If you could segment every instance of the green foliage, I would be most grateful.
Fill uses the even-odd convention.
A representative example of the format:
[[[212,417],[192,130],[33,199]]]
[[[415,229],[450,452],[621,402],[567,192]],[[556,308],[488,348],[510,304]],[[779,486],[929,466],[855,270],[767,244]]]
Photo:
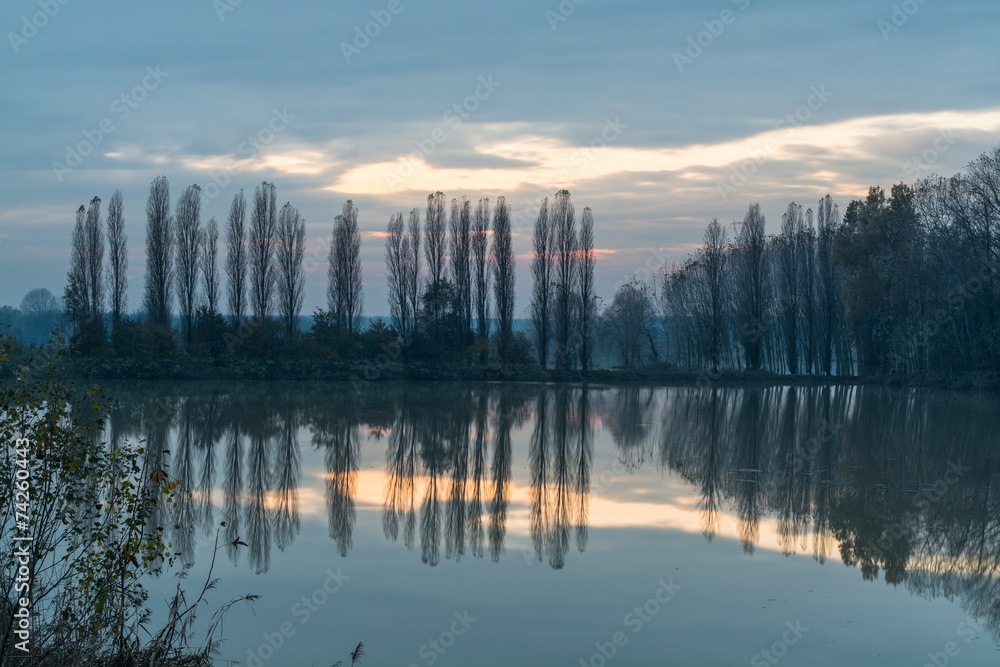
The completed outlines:
[[[536,363],[534,348],[532,343],[524,332],[516,331],[505,337],[502,332],[495,332],[491,338],[493,348],[497,351],[497,355],[502,363],[518,365],[532,365]]]
[[[178,346],[172,330],[155,323],[141,321],[131,318],[122,318],[112,329],[111,345],[115,355],[121,358],[131,358],[157,360],[170,359],[176,358],[178,354]]]
[[[216,358],[224,356],[226,352],[225,338],[229,328],[224,317],[217,312],[211,311],[205,306],[200,306],[196,312],[193,336],[193,342],[189,353],[195,356],[205,356]]]
[[[70,345],[83,355],[102,356],[109,353],[103,321],[99,318],[93,317],[88,317],[77,323],[70,340]]]
[[[372,322],[366,330],[360,335],[360,350],[364,358],[372,359],[384,354],[392,355],[392,351],[398,349],[396,331],[385,323],[382,319],[378,318]]]
[[[42,663],[58,653],[60,664],[79,662],[81,656],[112,650],[122,652],[135,645],[144,617],[145,592],[140,577],[172,564],[174,555],[162,537],[161,527],[152,520],[174,504],[179,482],[170,479],[158,460],[159,454],[125,442],[110,447],[100,438],[110,402],[100,389],[76,387],[62,378],[63,354],[37,354],[14,347],[9,339],[0,339],[0,363],[13,365],[15,379],[0,385],[0,438],[5,446],[0,461],[0,478],[13,481],[22,459],[29,474],[27,505],[17,506],[12,497],[0,504],[1,555],[0,584],[5,591],[13,591],[15,533],[30,535],[33,614],[32,656]],[[17,511],[29,517],[27,525],[16,531]],[[11,645],[2,646],[4,663],[13,655]],[[13,600],[6,599],[6,609],[13,609]],[[9,626],[13,618],[2,619]]]

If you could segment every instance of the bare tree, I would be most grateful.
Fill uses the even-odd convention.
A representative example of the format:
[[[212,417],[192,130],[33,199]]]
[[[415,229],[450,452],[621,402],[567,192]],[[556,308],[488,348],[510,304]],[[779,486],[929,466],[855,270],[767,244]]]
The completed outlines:
[[[535,222],[533,236],[533,252],[531,271],[533,280],[530,313],[539,362],[544,368],[547,364],[549,355],[549,343],[551,338],[553,250],[553,229],[549,219],[548,197],[541,204]]]
[[[410,325],[409,310],[406,292],[406,264],[409,247],[404,250],[404,245],[408,245],[409,240],[405,234],[403,216],[401,212],[392,215],[389,221],[385,241],[385,259],[389,297],[390,314],[393,326],[400,335],[404,335],[409,331]]]
[[[74,326],[78,325],[88,317],[87,275],[87,250],[85,225],[86,215],[86,208],[81,204],[76,213],[76,217],[72,235],[70,268],[67,275],[67,285],[65,289],[63,299],[66,316]]]
[[[554,288],[554,323],[556,366],[561,369],[566,369],[570,365],[572,337],[571,324],[573,318],[575,269],[577,246],[577,238],[575,224],[575,210],[568,190],[560,190],[556,195],[552,212],[551,226],[553,238],[554,270],[555,283]]]
[[[59,303],[51,292],[46,288],[36,288],[29,291],[23,298],[19,308],[21,312],[22,332],[26,339],[32,342],[43,343],[60,318]]]
[[[766,221],[758,203],[752,203],[745,216],[734,249],[733,283],[737,322],[737,334],[743,353],[745,367],[751,370],[759,370],[762,366],[763,357],[762,353],[763,339],[769,326],[767,315],[769,286],[765,228]]]
[[[279,312],[288,337],[294,336],[298,317],[302,307],[304,294],[305,278],[302,267],[305,250],[305,224],[297,208],[286,202],[279,214],[277,229],[276,261],[278,278],[277,284]]]
[[[803,224],[802,217],[802,207],[791,202],[783,215],[781,233],[777,240],[777,254],[779,278],[778,283],[782,330],[787,371],[791,374],[798,374],[798,344],[799,332],[798,328],[800,304],[799,269],[799,243]]]
[[[363,308],[362,271],[360,260],[361,239],[357,223],[357,210],[349,199],[344,205],[342,214],[336,217],[329,256],[329,268],[328,305],[340,333],[356,334],[360,332]]]
[[[144,303],[149,321],[167,328],[171,327],[172,286],[173,282],[173,222],[170,212],[169,182],[165,176],[159,176],[152,181],[147,202],[145,294]]]
[[[248,275],[245,219],[246,215],[246,203],[242,189],[234,198],[227,218],[226,237],[227,245],[226,272],[228,281],[227,290],[229,311],[234,327],[239,328],[246,317],[246,280]]]
[[[494,274],[494,291],[499,331],[499,350],[502,361],[508,360],[513,333],[513,326],[515,299],[515,259],[513,254],[511,238],[510,210],[503,196],[497,199],[493,217],[492,261]]]
[[[432,284],[439,282],[444,276],[446,246],[447,242],[446,235],[446,224],[444,210],[444,194],[440,191],[427,196],[427,209],[425,219],[425,253],[428,266],[428,281]]]
[[[127,305],[127,299],[126,290],[128,285],[127,270],[128,265],[127,248],[127,238],[124,227],[123,197],[120,190],[116,190],[109,203],[107,215],[107,236],[109,255],[109,260],[107,280],[107,289],[109,297],[113,324],[117,324],[125,313]]]
[[[187,187],[176,204],[176,234],[177,248],[175,273],[177,284],[177,290],[184,333],[189,345],[193,339],[194,312],[196,308],[201,234],[200,212],[201,192],[199,185],[192,185]]]
[[[489,202],[487,198],[481,198],[478,203],[473,218],[471,236],[472,269],[474,293],[473,297],[477,327],[477,337],[483,340],[488,340],[490,324],[490,308],[489,295],[491,284],[491,280],[489,248]]]
[[[248,257],[250,288],[250,304],[255,320],[262,321],[268,318],[272,310],[275,281],[274,256],[274,239],[277,225],[276,190],[274,184],[264,181],[255,191],[248,241]]]
[[[465,339],[471,328],[472,308],[471,261],[471,204],[464,196],[460,202],[453,198],[452,203],[450,227],[450,271],[455,291],[456,304],[455,311],[458,319],[463,340],[457,341],[460,347],[465,348],[470,341]]]
[[[103,265],[104,249],[104,238],[100,211],[101,201],[99,197],[94,197],[91,201],[87,213],[85,225],[86,251],[86,283],[88,299],[88,311],[90,316],[96,318],[99,322],[103,313],[104,297],[104,269]]]
[[[404,240],[403,253],[406,260],[404,265],[405,269],[405,282],[404,293],[408,305],[409,325],[408,333],[411,338],[414,334],[416,329],[416,319],[419,306],[421,257],[420,250],[421,240],[420,217],[419,209],[415,208],[410,211],[407,234]]]
[[[612,302],[605,312],[604,317],[609,331],[625,367],[634,368],[640,365],[651,338],[650,328],[654,313],[648,287],[634,278],[618,288]]]
[[[428,269],[427,285],[425,289],[435,295],[443,292],[442,280],[444,279],[445,261],[447,242],[447,232],[444,208],[444,195],[441,191],[428,195],[425,222],[425,253]],[[429,299],[431,328],[439,336],[442,330],[442,320],[444,313],[444,305],[439,298]]]
[[[812,209],[806,209],[804,217],[804,223],[800,229],[798,237],[800,251],[799,256],[799,268],[803,324],[804,362],[803,371],[807,374],[813,373],[817,365],[817,347],[816,340],[817,334],[815,294],[816,288],[816,231],[814,226]]]
[[[820,331],[818,360],[820,369],[826,376],[832,373],[832,362],[837,330],[839,326],[837,319],[839,298],[835,279],[836,271],[833,248],[834,239],[839,222],[839,208],[828,195],[819,202],[817,210],[818,237],[817,242],[818,301],[819,311],[818,316]]]
[[[585,372],[589,370],[593,351],[594,328],[596,319],[597,299],[595,291],[594,278],[596,259],[594,248],[592,211],[588,206],[582,212],[579,236],[579,260],[577,265],[578,273],[577,283],[579,298],[579,328],[580,342],[579,357],[581,367]]]
[[[706,229],[703,246],[699,252],[699,262],[704,273],[703,285],[706,314],[706,352],[710,367],[717,372],[722,362],[722,347],[726,334],[725,318],[726,294],[725,289],[726,237],[725,228],[714,218]]]
[[[218,268],[218,243],[219,231],[217,222],[213,215],[201,236],[201,264],[202,282],[206,308],[211,315],[217,314],[219,310],[221,285]]]

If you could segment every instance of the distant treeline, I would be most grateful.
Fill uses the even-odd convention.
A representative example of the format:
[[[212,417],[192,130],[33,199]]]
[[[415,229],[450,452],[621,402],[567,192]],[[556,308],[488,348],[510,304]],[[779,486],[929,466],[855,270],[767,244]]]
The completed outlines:
[[[928,177],[913,184],[895,184],[888,195],[879,187],[871,187],[867,198],[849,203],[843,218],[830,196],[820,200],[815,212],[792,202],[782,216],[779,234],[766,236],[764,216],[757,204],[751,204],[742,222],[734,222],[734,239],[728,240],[725,227],[715,219],[708,225],[701,248],[679,266],[666,271],[656,285],[630,282],[617,291],[606,318],[625,360],[638,364],[658,360],[672,366],[708,369],[767,369],[778,373],[878,376],[919,374],[945,376],[1000,370],[996,277],[1000,247],[1000,147],[968,164],[967,172],[950,178]],[[659,318],[659,337],[651,330]]]
[[[121,192],[114,193],[103,220],[99,197],[78,209],[73,230],[71,263],[61,309],[72,332],[71,341],[83,354],[129,358],[216,358],[435,359],[524,364],[587,371],[594,363],[672,369],[767,371],[794,374],[886,376],[918,374],[952,376],[1000,369],[996,273],[1000,243],[1000,147],[970,163],[965,174],[870,190],[867,198],[850,202],[843,217],[829,194],[807,211],[793,201],[782,214],[780,232],[768,236],[760,205],[751,204],[742,222],[733,221],[732,239],[717,218],[708,225],[701,248],[649,280],[625,279],[603,307],[595,291],[594,217],[587,207],[578,219],[568,190],[542,202],[533,228],[528,332],[515,328],[515,271],[510,209],[504,198],[446,201],[443,192],[428,194],[426,210],[392,214],[384,235],[389,321],[365,318],[358,211],[350,199],[335,220],[329,247],[306,253],[305,222],[291,202],[277,208],[275,184],[262,182],[248,203],[242,191],[235,195],[222,230],[214,218],[202,225],[200,187],[187,186],[171,211],[169,184],[164,175],[153,180],[146,206],[146,269],[141,313],[127,315],[127,243]],[[315,310],[309,331],[299,330],[305,280],[324,256],[328,260],[327,307]],[[45,289],[25,297],[34,326],[59,305]],[[0,323],[13,324],[19,314],[5,307]],[[224,234],[225,260],[219,258],[220,233]]]

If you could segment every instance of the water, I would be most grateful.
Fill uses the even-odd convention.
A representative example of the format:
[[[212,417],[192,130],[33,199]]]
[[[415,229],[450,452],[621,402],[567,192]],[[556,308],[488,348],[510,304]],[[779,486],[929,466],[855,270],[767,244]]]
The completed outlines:
[[[252,611],[238,605],[228,615],[221,657],[251,665],[331,665],[364,641],[363,665],[694,665],[995,664],[1000,657],[1000,535],[999,398],[993,395],[858,387],[718,389],[431,383],[351,386],[284,384],[234,385],[133,383],[108,387],[119,400],[109,433],[170,449],[169,466],[193,492],[180,506],[171,539],[193,564],[189,589],[204,578],[221,521],[220,543],[245,542],[219,550],[214,574],[222,580],[209,599],[216,606],[243,592],[263,595]],[[154,607],[176,583],[165,576],[150,583]]]

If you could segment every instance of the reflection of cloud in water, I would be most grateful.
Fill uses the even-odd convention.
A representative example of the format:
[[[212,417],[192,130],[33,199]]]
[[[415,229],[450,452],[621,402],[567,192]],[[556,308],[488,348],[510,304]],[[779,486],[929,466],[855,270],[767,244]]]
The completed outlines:
[[[995,606],[1000,544],[993,444],[1000,420],[993,396],[864,388],[596,388],[459,384],[434,386],[376,385],[361,393],[277,385],[224,393],[198,384],[173,390],[172,396],[139,384],[117,392],[122,404],[111,416],[111,438],[146,436],[151,446],[172,449],[162,460],[186,480],[192,494],[179,504],[174,544],[190,544],[197,526],[210,533],[217,521],[225,521],[224,540],[246,540],[248,564],[259,573],[269,568],[272,543],[282,550],[294,543],[303,519],[324,521],[339,553],[349,557],[359,513],[367,524],[378,512],[386,540],[416,552],[429,565],[465,557],[501,559],[510,541],[553,568],[564,567],[570,551],[586,552],[589,529],[641,529],[682,532],[735,541],[749,554],[758,549],[844,561],[868,579],[881,578],[927,596],[958,596],[968,610],[1000,628],[1000,611]],[[933,502],[920,502],[955,462],[969,468]],[[153,413],[169,415],[166,419],[142,421]]]

